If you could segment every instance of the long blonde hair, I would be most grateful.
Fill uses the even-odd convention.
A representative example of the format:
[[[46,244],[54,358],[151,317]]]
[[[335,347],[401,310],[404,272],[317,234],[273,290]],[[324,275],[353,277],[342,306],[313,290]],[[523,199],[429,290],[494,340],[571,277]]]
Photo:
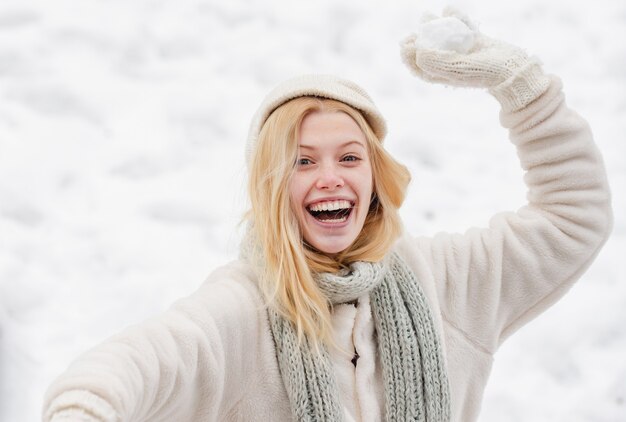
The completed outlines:
[[[305,96],[290,100],[273,111],[261,129],[250,165],[248,189],[252,207],[246,215],[252,236],[261,255],[260,261],[262,265],[259,285],[267,303],[294,324],[300,341],[306,336],[315,347],[319,343],[332,344],[332,332],[330,320],[330,304],[314,282],[313,274],[317,272],[334,272],[356,261],[376,262],[382,259],[400,234],[402,229],[398,211],[404,199],[410,175],[407,169],[388,154],[361,113],[348,105],[338,101]],[[353,118],[365,135],[372,169],[374,194],[362,231],[352,245],[332,258],[305,245],[297,219],[291,207],[289,188],[298,154],[298,133],[304,116],[316,111],[333,112],[344,112]]]

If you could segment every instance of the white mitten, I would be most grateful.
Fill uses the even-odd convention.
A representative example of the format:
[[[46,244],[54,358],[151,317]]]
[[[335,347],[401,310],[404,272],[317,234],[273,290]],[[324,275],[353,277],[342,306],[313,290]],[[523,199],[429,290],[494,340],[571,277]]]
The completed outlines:
[[[445,8],[442,18],[429,14],[424,17],[417,33],[409,36],[401,42],[401,51],[402,59],[414,73],[426,81],[441,83],[454,86],[488,88],[489,92],[497,98],[505,111],[515,111],[521,109],[534,100],[547,90],[551,79],[542,72],[539,60],[528,56],[522,49],[488,37],[479,32],[477,26],[463,14],[451,8]]]

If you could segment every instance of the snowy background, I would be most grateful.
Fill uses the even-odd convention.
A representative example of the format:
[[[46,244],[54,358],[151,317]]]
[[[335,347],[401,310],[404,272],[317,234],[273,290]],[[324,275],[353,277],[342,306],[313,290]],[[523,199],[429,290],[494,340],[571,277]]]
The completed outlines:
[[[76,355],[120,329],[165,309],[174,300],[193,291],[213,268],[236,256],[240,230],[237,226],[246,207],[244,149],[248,121],[266,91],[286,77],[311,72],[340,74],[366,87],[390,123],[387,148],[409,166],[414,177],[403,213],[408,231],[430,235],[440,230],[463,231],[470,226],[485,225],[493,212],[517,208],[524,203],[525,191],[515,153],[498,123],[498,104],[483,92],[428,85],[412,77],[399,61],[398,40],[413,30],[423,10],[440,11],[444,4],[437,1],[245,1],[1,0],[0,5],[0,421],[37,421],[45,388]],[[616,221],[613,235],[590,270],[561,302],[510,339],[496,356],[492,378],[486,392],[481,421],[626,421],[626,273],[623,266],[626,246],[626,144],[626,2],[621,0],[497,1],[473,0],[455,3],[480,22],[483,32],[522,46],[542,59],[546,70],[562,76],[569,104],[589,120],[600,148],[604,153],[614,194]]]

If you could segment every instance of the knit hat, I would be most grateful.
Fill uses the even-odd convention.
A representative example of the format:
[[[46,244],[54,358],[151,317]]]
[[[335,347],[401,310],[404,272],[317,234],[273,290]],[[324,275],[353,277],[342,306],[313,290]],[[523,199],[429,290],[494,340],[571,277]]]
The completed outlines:
[[[262,127],[272,112],[280,106],[292,99],[303,96],[314,96],[336,100],[345,103],[361,112],[378,138],[382,142],[387,132],[385,120],[366,91],[353,82],[330,75],[303,75],[285,81],[276,86],[265,98],[256,112],[251,122],[246,149],[246,161],[248,165],[251,163],[254,150]]]

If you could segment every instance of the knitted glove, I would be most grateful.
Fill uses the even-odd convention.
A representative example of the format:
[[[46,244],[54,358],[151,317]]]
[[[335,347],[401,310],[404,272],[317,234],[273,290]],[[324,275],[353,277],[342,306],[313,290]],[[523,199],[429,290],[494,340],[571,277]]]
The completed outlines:
[[[526,54],[522,49],[488,37],[479,32],[477,26],[468,19],[465,15],[454,9],[446,8],[443,13],[443,18],[432,15],[425,16],[422,21],[422,31],[418,34],[411,34],[401,42],[401,53],[403,61],[416,75],[427,81],[462,87],[472,87],[487,88],[500,102],[504,111],[517,111],[534,100],[547,90],[550,80],[542,71],[539,60]],[[433,31],[438,31],[434,37],[449,38],[440,40],[440,47],[433,43],[432,37]],[[449,33],[451,28],[455,22],[460,29]],[[459,43],[458,37],[463,37]],[[457,37],[456,43],[453,37]]]

